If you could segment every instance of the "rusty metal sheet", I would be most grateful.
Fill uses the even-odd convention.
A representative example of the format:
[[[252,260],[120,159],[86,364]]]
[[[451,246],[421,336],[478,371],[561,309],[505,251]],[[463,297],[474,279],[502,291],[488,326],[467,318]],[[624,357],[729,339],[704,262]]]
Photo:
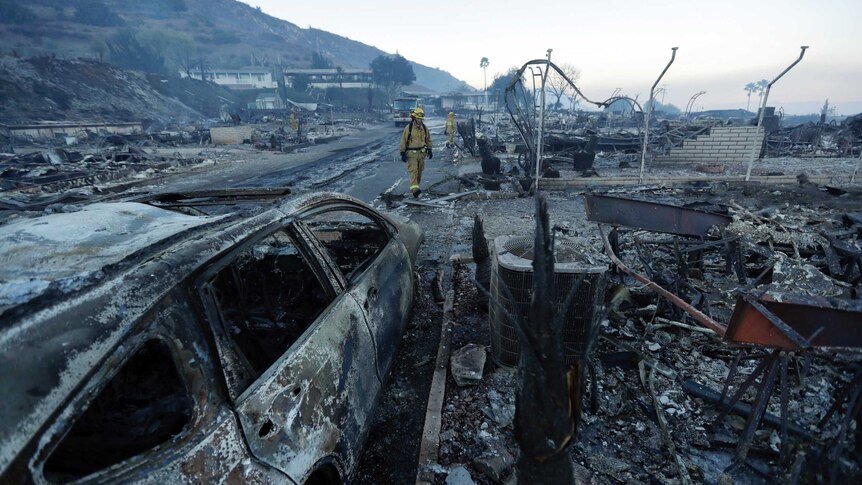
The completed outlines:
[[[823,349],[862,349],[862,302],[829,298],[770,293],[766,293],[758,297],[747,295],[739,295],[724,339],[731,343],[797,350],[813,347]]]
[[[681,235],[705,237],[712,226],[724,227],[733,220],[728,216],[666,204],[594,194],[585,194],[585,207],[588,220],[602,223],[632,227],[650,231]]]

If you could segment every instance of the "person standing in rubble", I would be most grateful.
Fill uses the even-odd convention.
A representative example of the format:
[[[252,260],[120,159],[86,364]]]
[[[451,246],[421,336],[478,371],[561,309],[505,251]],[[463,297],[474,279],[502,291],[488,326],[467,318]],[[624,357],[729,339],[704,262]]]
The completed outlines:
[[[426,156],[429,160],[433,158],[431,135],[424,123],[424,111],[420,106],[411,111],[411,121],[405,128],[402,134],[400,145],[401,161],[407,163],[407,169],[410,179],[410,189],[415,199],[421,194],[420,184]]]
[[[448,135],[448,139],[446,147],[449,148],[454,147],[454,137],[456,132],[457,126],[454,116],[454,112],[449,112],[445,125],[444,133]]]

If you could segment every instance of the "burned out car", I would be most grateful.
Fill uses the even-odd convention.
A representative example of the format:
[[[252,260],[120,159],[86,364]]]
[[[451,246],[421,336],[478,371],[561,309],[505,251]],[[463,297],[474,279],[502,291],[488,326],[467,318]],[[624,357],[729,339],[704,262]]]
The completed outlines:
[[[413,295],[413,262],[423,235],[415,224],[385,216],[351,197],[326,193],[303,196],[259,211],[217,215],[193,215],[137,202],[96,203],[75,212],[14,221],[0,228],[0,431],[0,483],[183,482],[338,483],[352,471],[408,317]]]

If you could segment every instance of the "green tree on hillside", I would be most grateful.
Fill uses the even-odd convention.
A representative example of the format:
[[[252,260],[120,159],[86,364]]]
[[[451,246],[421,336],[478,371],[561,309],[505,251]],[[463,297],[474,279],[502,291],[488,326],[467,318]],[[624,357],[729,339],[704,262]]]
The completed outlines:
[[[105,42],[108,49],[108,59],[113,63],[121,67],[152,73],[166,73],[167,71],[164,57],[157,47],[151,44],[141,42],[136,32],[130,29],[123,29],[110,36]]]
[[[308,75],[302,74],[297,74],[292,77],[292,88],[296,91],[300,92],[304,92],[308,89],[310,80]]]
[[[381,55],[371,61],[370,66],[374,83],[381,87],[389,98],[389,103],[397,95],[400,87],[410,85],[416,78],[412,65],[402,56],[396,54],[392,56]]]
[[[334,67],[331,61],[325,57],[319,52],[313,52],[311,59],[311,69],[328,69]]]
[[[516,67],[512,67],[504,74],[498,73],[494,78],[491,85],[487,89],[492,96],[496,96],[498,105],[503,106],[505,102],[504,97],[504,91],[513,77],[517,74],[518,68]]]

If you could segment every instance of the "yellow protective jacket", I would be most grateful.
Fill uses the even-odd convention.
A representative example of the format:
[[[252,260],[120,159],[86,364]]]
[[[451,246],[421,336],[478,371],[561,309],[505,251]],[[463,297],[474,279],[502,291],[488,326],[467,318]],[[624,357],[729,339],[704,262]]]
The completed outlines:
[[[445,126],[445,133],[448,134],[455,133],[456,131],[456,122],[454,118],[455,117],[448,117]]]
[[[423,123],[421,127],[415,127],[413,122],[411,121],[405,128],[402,134],[399,151],[402,152],[415,150],[419,150],[432,147],[432,142],[431,137],[426,125]],[[410,139],[408,140],[408,135]]]

